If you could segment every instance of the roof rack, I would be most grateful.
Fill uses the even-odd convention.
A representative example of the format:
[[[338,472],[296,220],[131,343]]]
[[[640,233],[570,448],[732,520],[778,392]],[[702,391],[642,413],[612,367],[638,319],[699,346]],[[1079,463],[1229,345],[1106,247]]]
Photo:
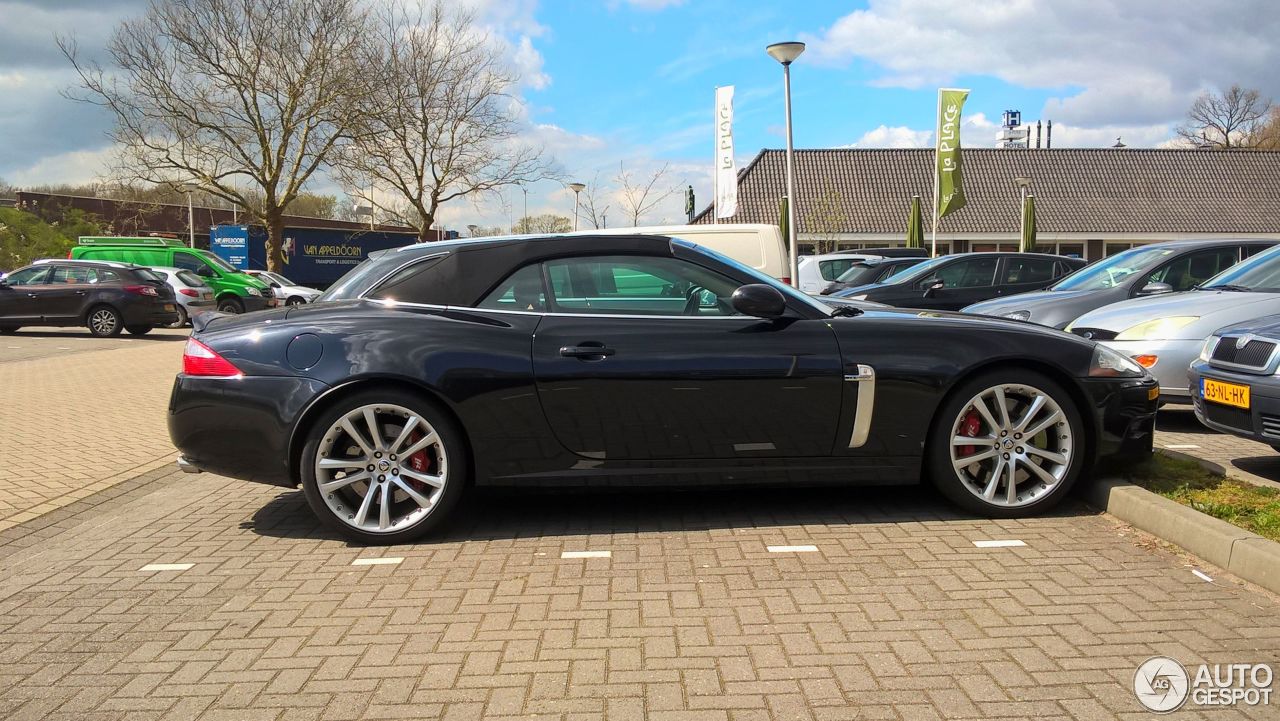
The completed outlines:
[[[119,237],[115,236],[95,237],[82,236],[78,240],[78,244],[82,246],[143,246],[166,247],[186,247],[186,243],[174,238],[163,237],[157,235],[142,237]]]

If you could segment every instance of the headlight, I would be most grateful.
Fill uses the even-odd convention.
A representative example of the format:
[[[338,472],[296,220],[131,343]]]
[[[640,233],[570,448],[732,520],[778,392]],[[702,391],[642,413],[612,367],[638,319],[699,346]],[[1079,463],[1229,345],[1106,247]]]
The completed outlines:
[[[1007,313],[1001,317],[1022,321],[1028,321],[1032,313],[1028,310],[1019,310]]]
[[[1156,319],[1138,324],[1122,331],[1114,339],[1118,341],[1141,340],[1166,340],[1174,338],[1180,329],[1198,320],[1199,316],[1176,316]]]
[[[1142,366],[1130,358],[1112,349],[1102,345],[1097,345],[1091,362],[1089,373],[1090,377],[1141,377],[1147,373]]]
[[[1207,338],[1202,347],[1199,357],[1201,361],[1208,362],[1210,359],[1221,337],[1215,335]]]
[[[866,300],[868,295],[869,294],[858,294],[860,295],[851,296],[847,299],[852,300]]]

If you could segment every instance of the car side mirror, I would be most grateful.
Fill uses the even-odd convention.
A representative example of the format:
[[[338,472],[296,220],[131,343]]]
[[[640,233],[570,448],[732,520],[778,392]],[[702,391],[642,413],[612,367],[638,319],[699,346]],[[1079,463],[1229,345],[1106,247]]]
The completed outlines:
[[[927,298],[931,297],[939,290],[943,289],[945,286],[945,282],[939,278],[925,285],[923,296]]]
[[[771,285],[763,284],[748,284],[737,288],[733,293],[731,299],[731,306],[738,312],[744,315],[763,318],[778,318],[784,314],[786,307],[785,299],[782,293]]]
[[[275,289],[278,289],[282,287],[279,283],[275,282],[271,282],[269,286]]]
[[[0,273],[0,287],[9,287],[8,277],[8,273]]]
[[[1148,296],[1173,292],[1173,288],[1170,284],[1161,282],[1149,282],[1140,289],[1137,294],[1139,296]]]

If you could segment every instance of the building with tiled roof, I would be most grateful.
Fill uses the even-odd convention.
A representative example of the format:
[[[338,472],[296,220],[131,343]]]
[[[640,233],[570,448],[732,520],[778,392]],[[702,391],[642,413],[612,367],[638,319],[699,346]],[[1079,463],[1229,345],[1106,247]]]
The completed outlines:
[[[1095,259],[1135,244],[1186,238],[1239,237],[1280,237],[1280,152],[1236,150],[1076,149],[966,149],[962,151],[966,207],[947,215],[938,228],[940,251],[1015,250],[1020,223],[1018,177],[1029,178],[1037,209],[1038,249]],[[804,251],[820,238],[843,248],[903,243],[911,196],[921,196],[927,240],[931,215],[933,149],[826,149],[795,151],[798,234]],[[785,186],[785,152],[763,149],[739,174],[738,214],[721,222],[776,223]],[[697,223],[711,223],[710,207],[694,217]]]

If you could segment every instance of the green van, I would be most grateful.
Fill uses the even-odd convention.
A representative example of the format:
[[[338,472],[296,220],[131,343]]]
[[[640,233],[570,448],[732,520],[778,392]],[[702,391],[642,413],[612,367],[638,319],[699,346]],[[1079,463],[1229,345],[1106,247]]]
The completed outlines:
[[[159,237],[80,237],[77,246],[72,249],[70,257],[76,259],[117,261],[152,267],[172,267],[191,271],[205,281],[214,291],[218,311],[230,313],[239,313],[273,307],[278,303],[268,285],[237,269],[209,251],[187,247],[181,240]]]

